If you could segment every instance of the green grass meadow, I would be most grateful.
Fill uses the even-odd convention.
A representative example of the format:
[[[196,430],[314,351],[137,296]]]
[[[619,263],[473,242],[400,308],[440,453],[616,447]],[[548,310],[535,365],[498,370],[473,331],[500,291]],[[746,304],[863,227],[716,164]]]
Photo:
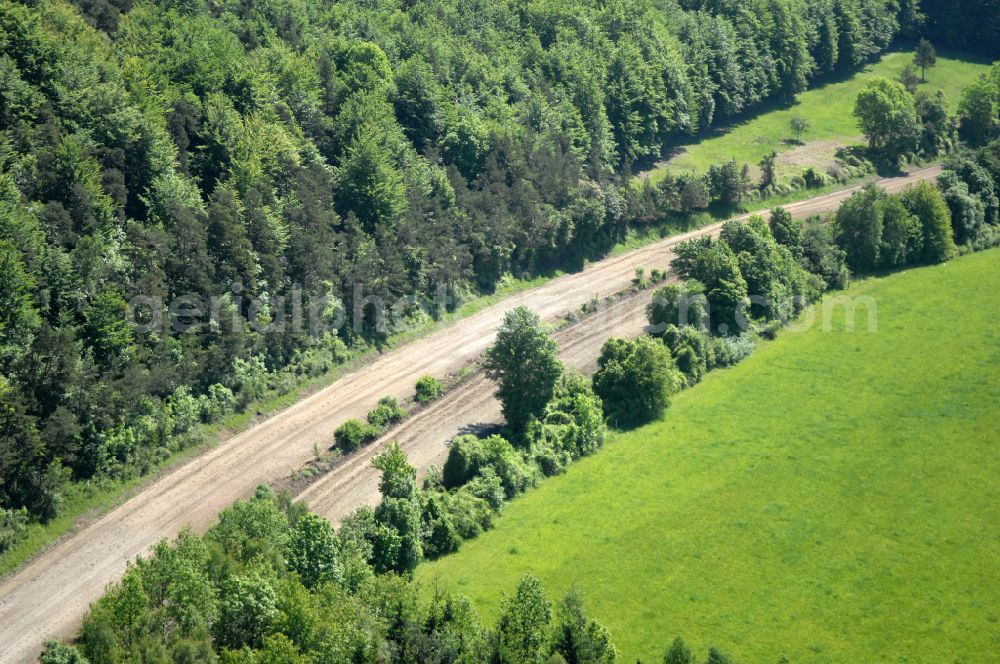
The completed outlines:
[[[759,114],[739,124],[724,126],[683,146],[683,152],[648,174],[654,182],[664,172],[680,173],[690,171],[703,172],[711,165],[734,159],[739,163],[757,164],[765,154],[773,150],[784,152],[797,147],[789,142],[794,136],[789,127],[790,119],[797,114],[809,121],[812,127],[800,137],[803,144],[816,146],[817,158],[832,150],[833,144],[849,145],[861,142],[861,133],[852,114],[855,99],[868,80],[876,76],[897,80],[905,65],[913,60],[911,51],[889,53],[856,75],[816,86],[798,95],[794,104]],[[927,82],[920,85],[920,89],[931,91],[943,90],[952,113],[956,110],[962,89],[989,68],[986,62],[952,54],[940,54],[936,66],[927,70]]]
[[[680,633],[701,657],[713,643],[743,663],[774,663],[784,654],[793,662],[983,662],[1000,660],[1000,337],[996,318],[1000,301],[1000,249],[857,284],[846,294],[875,299],[878,330],[868,331],[862,306],[854,332],[845,331],[843,307],[833,310],[831,330],[823,331],[821,312],[807,331],[786,330],[735,368],[710,374],[701,384],[678,395],[663,420],[613,438],[605,449],[511,503],[492,529],[456,554],[418,568],[417,579],[429,591],[436,586],[467,594],[491,620],[502,597],[528,569],[540,577],[554,599],[575,584],[584,595],[589,613],[608,625],[624,662],[658,662],[667,643]]]

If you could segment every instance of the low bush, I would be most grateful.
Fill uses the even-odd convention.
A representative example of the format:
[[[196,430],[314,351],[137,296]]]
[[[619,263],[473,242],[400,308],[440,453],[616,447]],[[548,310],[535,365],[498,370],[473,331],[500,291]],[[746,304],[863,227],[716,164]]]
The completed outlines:
[[[718,337],[713,339],[714,347],[714,365],[708,368],[732,366],[749,357],[756,348],[756,340],[752,334],[744,334],[736,337]]]
[[[356,419],[349,419],[342,424],[335,430],[334,435],[336,446],[341,452],[346,454],[355,450],[361,446],[376,439],[380,432],[376,427]]]
[[[40,664],[87,664],[87,660],[79,652],[76,648],[70,645],[55,641],[45,641],[44,648],[39,660]]]
[[[662,336],[665,345],[670,349],[677,367],[684,375],[686,384],[690,386],[696,384],[710,368],[712,351],[714,347],[712,341],[713,337],[703,329],[690,325],[677,326],[669,325]]]
[[[415,399],[418,403],[424,404],[437,399],[444,392],[444,386],[442,382],[431,376],[423,376],[416,382],[415,389],[416,390]]]
[[[443,483],[446,488],[456,488],[469,482],[490,468],[500,482],[508,499],[520,493],[533,484],[536,474],[520,452],[507,440],[495,434],[484,439],[469,434],[456,437],[451,443],[448,458],[442,470]]]
[[[379,401],[376,407],[368,413],[367,417],[368,423],[377,429],[381,432],[386,430],[390,425],[399,422],[406,416],[406,412],[400,405],[397,399],[391,396],[384,396]]]
[[[851,175],[841,163],[835,163],[827,168],[826,174],[831,178],[838,183],[843,184],[849,181]]]
[[[647,308],[647,316],[653,334],[662,334],[669,325],[692,325],[702,329],[707,328],[709,319],[708,305],[704,285],[690,278],[680,285],[674,284],[668,285],[657,290]]]
[[[500,498],[500,503],[496,506],[492,505],[488,500],[476,495],[472,484],[463,487],[456,491],[447,494],[447,516],[453,525],[458,535],[464,540],[473,539],[492,527],[494,514],[504,504],[502,487],[499,487],[499,480],[493,475]],[[473,481],[478,482],[480,477]]]
[[[802,174],[802,178],[806,187],[811,189],[814,188],[820,188],[830,183],[830,177],[812,167],[808,167]]]
[[[202,394],[199,398],[199,406],[202,421],[206,423],[216,422],[235,411],[237,400],[231,389],[221,384],[214,384],[209,386],[207,394]]]
[[[537,457],[539,452],[545,453],[546,449],[568,462],[593,453],[602,446],[607,432],[602,403],[593,391],[589,381],[576,371],[566,371],[557,383],[553,396],[542,415],[530,424],[528,437]]]

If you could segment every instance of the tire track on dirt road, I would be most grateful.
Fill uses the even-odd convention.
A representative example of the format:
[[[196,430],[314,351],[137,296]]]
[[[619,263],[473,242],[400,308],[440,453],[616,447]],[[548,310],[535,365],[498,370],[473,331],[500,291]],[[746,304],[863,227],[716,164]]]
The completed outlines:
[[[636,268],[667,267],[670,247],[686,239],[719,232],[719,223],[597,262],[577,273],[566,275],[511,297],[436,332],[394,350],[161,477],[121,505],[45,551],[0,583],[0,663],[34,662],[44,639],[68,636],[78,627],[90,604],[100,596],[108,584],[120,578],[128,561],[144,554],[161,538],[172,537],[187,524],[199,532],[211,523],[221,509],[250,494],[257,485],[287,475],[313,457],[314,444],[329,445],[333,429],[347,418],[364,416],[383,394],[410,398],[416,378],[425,374],[444,376],[473,363],[490,343],[506,309],[525,304],[549,321],[590,301],[595,295],[606,296],[628,287]],[[786,206],[797,217],[832,210],[857,187]],[[939,167],[916,170],[908,176],[879,182],[890,191],[897,191],[910,182],[935,178]],[[427,453],[431,459],[440,453],[441,438],[421,438],[415,434],[409,450],[416,462],[424,452],[419,440],[430,441]],[[469,404],[465,404],[471,421],[483,418]],[[374,476],[374,469],[366,463],[367,472]]]

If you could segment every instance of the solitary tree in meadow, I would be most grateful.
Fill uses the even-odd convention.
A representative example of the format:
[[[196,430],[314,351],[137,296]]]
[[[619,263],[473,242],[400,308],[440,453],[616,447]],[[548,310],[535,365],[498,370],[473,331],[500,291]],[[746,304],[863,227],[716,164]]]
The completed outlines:
[[[808,120],[800,116],[796,115],[790,119],[790,126],[795,135],[796,142],[801,142],[801,135],[810,129],[810,124]]]
[[[916,49],[914,57],[914,63],[921,68],[921,82],[926,82],[925,75],[926,68],[935,66],[936,62],[936,52],[932,44],[926,38],[921,38]]]

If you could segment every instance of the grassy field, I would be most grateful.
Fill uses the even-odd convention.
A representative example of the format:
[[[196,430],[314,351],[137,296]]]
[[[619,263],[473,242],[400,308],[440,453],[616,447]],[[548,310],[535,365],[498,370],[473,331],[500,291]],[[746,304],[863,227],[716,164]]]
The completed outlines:
[[[868,332],[862,312],[855,332],[845,332],[842,307],[834,313],[829,333],[818,324],[806,331],[786,331],[736,368],[710,374],[703,383],[679,395],[663,420],[615,438],[608,447],[512,503],[493,529],[452,556],[420,567],[416,578],[429,589],[436,585],[466,594],[492,619],[501,595],[528,569],[538,575],[554,597],[575,584],[583,593],[589,611],[609,627],[625,662],[658,662],[666,643],[680,633],[701,656],[714,643],[743,663],[773,663],[784,653],[793,662],[985,662],[1000,657],[1000,452],[1000,333],[994,320],[1000,283],[1000,249],[857,284],[848,294],[875,298],[878,331]]]
[[[703,136],[680,148],[680,153],[648,174],[654,180],[664,172],[704,171],[708,166],[735,158],[739,163],[757,164],[765,154],[775,149],[784,156],[779,161],[779,176],[799,172],[812,162],[821,163],[831,159],[836,147],[862,142],[852,110],[857,94],[872,76],[881,76],[896,80],[905,65],[912,60],[912,52],[893,52],[850,78],[817,86],[799,95],[793,105],[778,108],[758,115],[739,124],[720,127],[718,132]],[[936,66],[927,70],[927,82],[919,87],[930,91],[943,90],[953,113],[956,109],[962,88],[988,69],[988,65],[981,61],[940,54]],[[795,114],[807,119],[812,126],[802,137],[802,147],[792,144],[793,135],[789,128],[789,121]]]

